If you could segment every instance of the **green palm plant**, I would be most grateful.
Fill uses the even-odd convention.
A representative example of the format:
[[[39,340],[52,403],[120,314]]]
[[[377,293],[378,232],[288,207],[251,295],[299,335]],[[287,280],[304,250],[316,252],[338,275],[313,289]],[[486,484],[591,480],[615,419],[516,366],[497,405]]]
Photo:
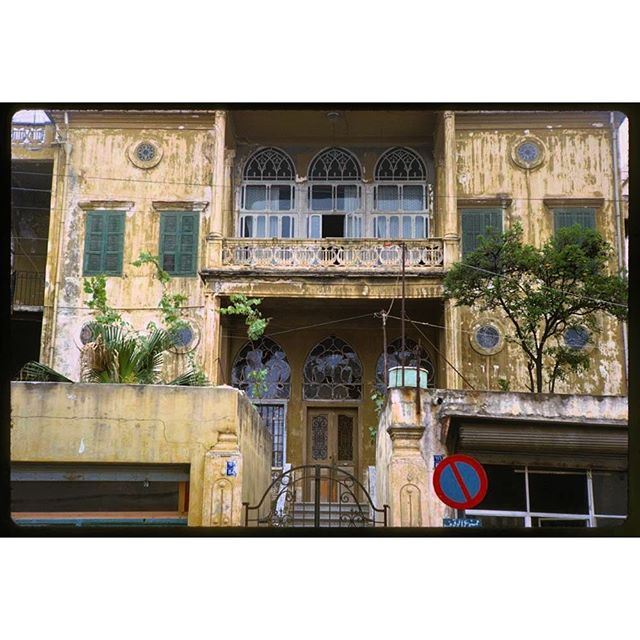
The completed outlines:
[[[155,384],[161,382],[160,378],[165,352],[173,343],[170,334],[162,328],[151,327],[148,335],[139,335],[128,333],[124,327],[117,325],[105,325],[95,322],[91,327],[93,334],[93,341],[87,345],[82,364],[82,379],[88,382],[144,384]]]

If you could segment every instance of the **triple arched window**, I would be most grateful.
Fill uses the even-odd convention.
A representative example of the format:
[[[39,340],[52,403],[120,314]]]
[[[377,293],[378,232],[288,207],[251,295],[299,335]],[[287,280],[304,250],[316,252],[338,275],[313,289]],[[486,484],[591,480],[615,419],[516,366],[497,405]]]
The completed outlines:
[[[325,148],[311,160],[307,172],[308,185],[296,187],[296,171],[292,158],[281,150],[271,146],[259,150],[248,159],[243,171],[240,201],[240,235],[244,237],[307,237],[311,238],[336,237],[427,238],[429,231],[429,214],[431,209],[430,174],[424,160],[414,150],[404,147],[394,147],[382,154],[375,165],[373,183],[364,183],[362,165],[351,151],[338,147]]]

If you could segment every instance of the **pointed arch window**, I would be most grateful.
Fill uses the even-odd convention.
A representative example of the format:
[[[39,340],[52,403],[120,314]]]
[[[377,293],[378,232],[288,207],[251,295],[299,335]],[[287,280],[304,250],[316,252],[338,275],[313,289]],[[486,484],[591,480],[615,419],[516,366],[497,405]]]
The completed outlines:
[[[362,170],[356,156],[344,149],[335,147],[324,150],[314,158],[310,165],[308,174],[311,184],[308,189],[309,206],[310,210],[308,236],[312,238],[327,237],[361,237],[361,216],[357,214],[362,211]]]
[[[303,399],[308,400],[357,400],[362,398],[362,366],[359,358],[352,348],[343,340],[334,336],[330,336],[315,346],[308,355],[303,370]]]
[[[377,162],[374,173],[376,183],[374,189],[374,226],[375,236],[381,238],[427,238],[429,233],[429,217],[431,194],[427,179],[427,170],[424,160],[414,151],[404,147],[395,147],[385,152]]]
[[[413,340],[409,338],[405,338],[405,352],[402,351],[402,339],[398,338],[387,345],[386,353],[387,355],[387,365],[388,369],[402,365],[404,355],[405,367],[416,367],[416,351],[417,343]],[[420,357],[420,368],[427,370],[428,374],[427,383],[430,388],[435,387],[435,368],[429,355],[425,349],[420,347],[419,355]],[[384,367],[385,363],[384,352],[379,357],[376,366],[376,389],[381,393],[385,393],[386,389],[385,384],[385,376]]]
[[[284,152],[271,146],[258,151],[249,158],[244,168],[241,196],[240,235],[244,237],[276,237],[289,238],[295,236],[295,217],[290,214],[295,208],[295,169],[292,159]]]
[[[232,385],[246,392],[249,397],[261,399],[288,399],[290,395],[290,382],[291,370],[285,352],[276,342],[268,338],[264,337],[256,342],[248,342],[237,355],[232,368]],[[264,382],[260,381],[260,371],[266,369],[267,373]]]

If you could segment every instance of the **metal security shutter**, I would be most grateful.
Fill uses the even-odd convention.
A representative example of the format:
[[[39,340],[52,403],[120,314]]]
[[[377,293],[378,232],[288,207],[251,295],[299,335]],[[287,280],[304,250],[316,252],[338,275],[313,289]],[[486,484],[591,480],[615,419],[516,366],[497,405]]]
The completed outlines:
[[[121,275],[122,271],[125,213],[117,211],[92,211],[87,213],[83,271],[84,275]]]
[[[556,232],[560,229],[570,227],[577,224],[585,228],[596,229],[595,216],[595,209],[584,207],[572,207],[570,208],[560,208],[554,209],[554,231]]]
[[[502,233],[502,209],[463,209],[461,213],[462,239],[462,254],[465,255],[476,250],[478,246],[478,240],[480,236],[486,236],[487,230],[492,227],[497,233]]]
[[[161,264],[163,269],[172,275],[181,276],[191,276],[196,274],[196,267],[199,217],[197,213],[189,212],[164,212],[161,218],[160,241]]]

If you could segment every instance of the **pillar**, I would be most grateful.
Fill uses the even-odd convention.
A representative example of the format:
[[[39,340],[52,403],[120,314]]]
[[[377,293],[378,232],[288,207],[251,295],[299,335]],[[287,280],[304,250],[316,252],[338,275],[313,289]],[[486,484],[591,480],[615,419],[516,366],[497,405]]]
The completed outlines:
[[[202,525],[214,527],[239,526],[243,525],[242,488],[242,455],[239,449],[237,435],[232,433],[220,433],[217,444],[205,454],[203,474]]]

